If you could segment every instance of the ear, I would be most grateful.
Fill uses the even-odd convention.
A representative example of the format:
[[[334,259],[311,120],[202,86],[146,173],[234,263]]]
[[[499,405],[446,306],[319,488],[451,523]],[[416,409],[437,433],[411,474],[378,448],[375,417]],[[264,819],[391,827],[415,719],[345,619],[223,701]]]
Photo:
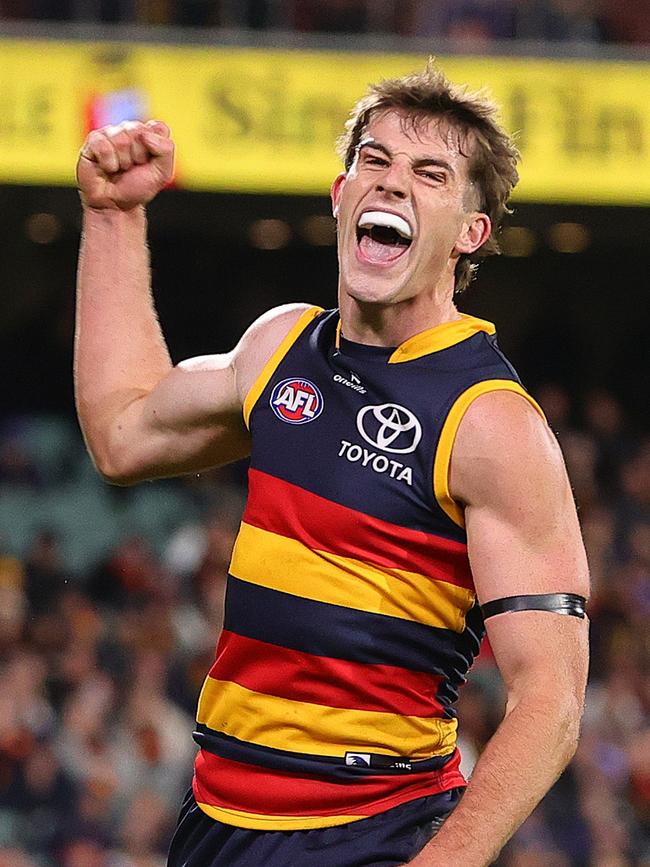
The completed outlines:
[[[334,180],[331,186],[330,195],[331,193],[332,209],[333,215],[335,218],[338,216],[339,204],[341,193],[347,177],[347,173],[341,172]]]
[[[491,233],[491,223],[490,219],[485,213],[474,212],[468,216],[456,241],[454,249],[458,254],[471,254],[481,247],[489,238]]]

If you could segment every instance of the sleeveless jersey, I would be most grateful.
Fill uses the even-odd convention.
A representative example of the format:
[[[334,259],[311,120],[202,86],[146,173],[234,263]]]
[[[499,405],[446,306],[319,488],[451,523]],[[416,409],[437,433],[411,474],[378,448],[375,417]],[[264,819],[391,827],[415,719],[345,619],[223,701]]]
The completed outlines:
[[[468,316],[418,334],[395,349],[353,344],[340,335],[338,311],[306,310],[269,361],[245,401],[244,414],[252,435],[248,500],[230,564],[223,633],[199,700],[195,738],[200,747],[195,766],[194,795],[202,810],[213,818],[246,828],[286,830],[332,826],[368,817],[404,802],[466,784],[459,770],[454,700],[481,643],[483,625],[472,582],[462,510],[449,493],[448,472],[454,438],[464,412],[478,395],[502,388],[528,396],[496,343],[493,324]]]

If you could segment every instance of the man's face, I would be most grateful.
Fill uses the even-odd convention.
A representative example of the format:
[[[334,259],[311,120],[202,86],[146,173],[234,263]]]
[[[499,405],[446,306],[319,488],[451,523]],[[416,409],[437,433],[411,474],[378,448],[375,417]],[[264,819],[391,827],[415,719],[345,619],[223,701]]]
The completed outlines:
[[[477,195],[469,183],[469,158],[462,153],[458,134],[436,118],[418,120],[416,127],[408,121],[409,115],[401,110],[388,110],[375,115],[364,132],[355,160],[348,173],[337,178],[332,186],[332,200],[338,220],[338,250],[342,291],[361,302],[387,304],[396,303],[436,289],[442,280],[453,285],[453,272],[459,255],[476,250],[489,237],[490,223],[487,216],[476,211]]]

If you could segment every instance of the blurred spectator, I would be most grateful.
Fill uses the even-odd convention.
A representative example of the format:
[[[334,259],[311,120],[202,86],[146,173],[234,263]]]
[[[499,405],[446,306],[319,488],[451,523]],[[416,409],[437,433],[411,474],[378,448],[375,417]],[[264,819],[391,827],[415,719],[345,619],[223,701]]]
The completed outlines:
[[[26,450],[18,439],[10,437],[0,440],[0,485],[23,486],[29,488],[37,488],[41,486],[42,480],[37,468]]]
[[[129,809],[120,826],[118,833],[121,851],[116,859],[118,867],[163,867],[163,861],[155,854],[166,849],[174,827],[176,810],[170,812],[168,804],[152,791],[141,788],[129,804]]]
[[[514,0],[514,34],[517,38],[531,40],[595,42],[602,41],[605,35],[602,23],[597,15],[597,5],[587,0]]]
[[[538,807],[519,830],[505,851],[500,861],[507,867],[571,867],[571,863],[568,857],[555,845],[551,831],[545,819],[543,807]]]
[[[57,847],[67,825],[70,808],[76,801],[77,792],[75,784],[62,767],[49,740],[38,741],[21,764],[7,789],[0,793],[0,804],[9,806],[20,814],[22,827],[22,837],[32,851],[51,852]]]
[[[115,608],[122,608],[131,603],[137,603],[148,598],[165,595],[168,589],[168,580],[147,540],[140,536],[129,536],[123,540],[117,548],[113,550],[105,562],[99,565],[88,584],[88,591],[92,599],[98,603]]]
[[[325,3],[320,0],[294,0],[292,7],[292,24],[297,30],[306,31],[315,31],[333,33],[362,33],[368,30],[368,10],[366,0],[329,0]]]
[[[575,425],[573,417],[570,398],[566,390],[553,383],[546,383],[537,390],[537,398],[547,418],[549,425],[560,441],[575,497],[581,511],[587,510],[596,503],[597,495],[596,463],[598,455],[597,447],[592,434],[578,429]]]
[[[601,502],[594,505],[588,510],[580,515],[584,542],[587,553],[590,569],[592,592],[599,598],[602,593],[606,593],[607,583],[613,567],[615,529],[613,511]]]
[[[0,867],[164,867],[166,849],[183,793],[189,784],[195,747],[190,735],[198,694],[212,659],[223,617],[224,593],[231,548],[241,514],[242,492],[233,486],[244,470],[201,474],[172,487],[160,486],[160,498],[168,491],[175,508],[187,501],[159,554],[148,536],[123,533],[111,549],[81,574],[71,575],[66,557],[74,524],[33,530],[19,553],[0,556],[0,824],[6,849],[0,849]],[[562,444],[578,506],[593,578],[590,604],[592,660],[582,739],[575,760],[499,858],[498,867],[639,867],[650,863],[650,442],[634,434],[615,395],[602,390],[588,392],[578,404],[565,390],[550,382],[536,394]],[[503,689],[487,643],[458,702],[464,770],[469,774],[503,714]],[[129,499],[115,500],[116,521],[127,512]],[[23,480],[5,483],[4,492],[23,490]],[[56,477],[49,475],[46,488],[50,498],[57,489]]]
[[[2,847],[0,850],[0,867],[41,867],[42,862],[33,858],[27,853],[17,848],[11,847]]]
[[[47,666],[44,660],[35,654],[22,649],[18,646],[4,663],[0,671],[0,746],[5,753],[20,757],[29,755],[34,743],[39,737],[46,736],[51,732],[55,723],[55,716],[46,696],[46,687]]]
[[[604,0],[604,10],[603,17],[607,31],[608,39],[613,42],[632,43],[643,45],[650,45],[650,4],[645,0],[626,0],[622,3],[617,0]]]
[[[168,699],[166,692],[167,684],[167,657],[146,648],[134,658],[132,681],[121,704],[123,709],[111,738],[111,750],[113,754],[113,764],[119,780],[119,794],[124,797],[140,788],[145,788],[160,797],[167,810],[174,812],[178,809],[178,793],[188,782],[196,749],[187,734],[193,728],[193,721]]]
[[[27,600],[24,590],[25,581],[24,566],[18,558],[0,554],[0,653],[3,657],[6,652],[10,652],[18,643],[22,637],[27,609]]]
[[[110,727],[116,710],[116,689],[108,677],[98,672],[93,672],[69,696],[63,707],[62,724],[57,743],[57,749],[67,771],[80,785],[90,784],[95,790],[107,792],[112,796],[118,789],[118,779],[109,750]]]
[[[164,562],[169,571],[183,577],[188,577],[198,569],[207,552],[208,542],[205,527],[201,522],[182,525],[170,538],[166,546],[164,554]]]
[[[60,853],[60,861],[61,867],[111,867],[107,847],[92,839],[79,838],[68,841],[62,849]]]
[[[413,20],[414,34],[425,36],[444,36],[457,41],[479,43],[489,42],[494,39],[513,37],[513,12],[510,0],[460,0],[460,2],[436,2],[436,0],[426,0],[418,4]]]
[[[26,593],[31,613],[38,614],[53,610],[65,588],[67,581],[60,545],[60,540],[56,532],[51,530],[41,530],[35,537],[26,555]]]
[[[268,0],[0,0],[0,18],[32,20],[83,21],[200,27],[248,28],[253,29],[276,28],[328,33],[356,33],[379,32],[425,36],[444,36],[462,44],[470,43],[477,47],[496,39],[593,42],[603,41],[650,45],[650,9],[646,0],[601,0],[596,4],[583,0],[425,0]]]
[[[632,554],[631,549],[631,537],[632,531],[642,524],[650,524],[650,439],[643,440],[621,468],[619,482],[621,494],[616,503],[617,532],[615,541],[618,559],[623,560]]]
[[[221,3],[216,0],[178,0],[175,4],[176,9],[173,15],[173,22],[178,25],[195,27],[218,26],[221,24]]]
[[[634,438],[630,430],[626,428],[622,406],[613,394],[602,389],[589,391],[584,402],[584,414],[586,426],[593,436],[598,450],[595,470],[598,482],[603,491],[610,497],[618,493],[617,486],[620,468],[634,447]]]

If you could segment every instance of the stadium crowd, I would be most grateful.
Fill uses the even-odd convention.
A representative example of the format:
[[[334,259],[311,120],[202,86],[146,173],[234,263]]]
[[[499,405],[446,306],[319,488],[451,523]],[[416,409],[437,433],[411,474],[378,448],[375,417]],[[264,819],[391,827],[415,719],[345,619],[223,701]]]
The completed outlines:
[[[202,680],[210,664],[222,616],[225,577],[244,498],[245,466],[127,489],[106,487],[95,475],[73,424],[63,418],[5,418],[0,434],[0,867],[162,867],[180,801],[191,777],[193,712]],[[580,512],[592,573],[592,667],[581,743],[573,763],[500,857],[501,867],[649,867],[650,855],[650,437],[632,429],[618,401],[609,392],[592,392],[577,408],[560,386],[546,385],[537,394],[561,440]],[[459,712],[464,771],[469,772],[504,711],[501,684],[488,647],[484,648],[460,697]]]
[[[650,8],[646,0],[474,0],[0,0],[0,18],[157,24],[184,26],[290,30],[333,33],[394,33],[407,36],[442,37],[476,48],[495,39],[512,39],[650,44]]]

